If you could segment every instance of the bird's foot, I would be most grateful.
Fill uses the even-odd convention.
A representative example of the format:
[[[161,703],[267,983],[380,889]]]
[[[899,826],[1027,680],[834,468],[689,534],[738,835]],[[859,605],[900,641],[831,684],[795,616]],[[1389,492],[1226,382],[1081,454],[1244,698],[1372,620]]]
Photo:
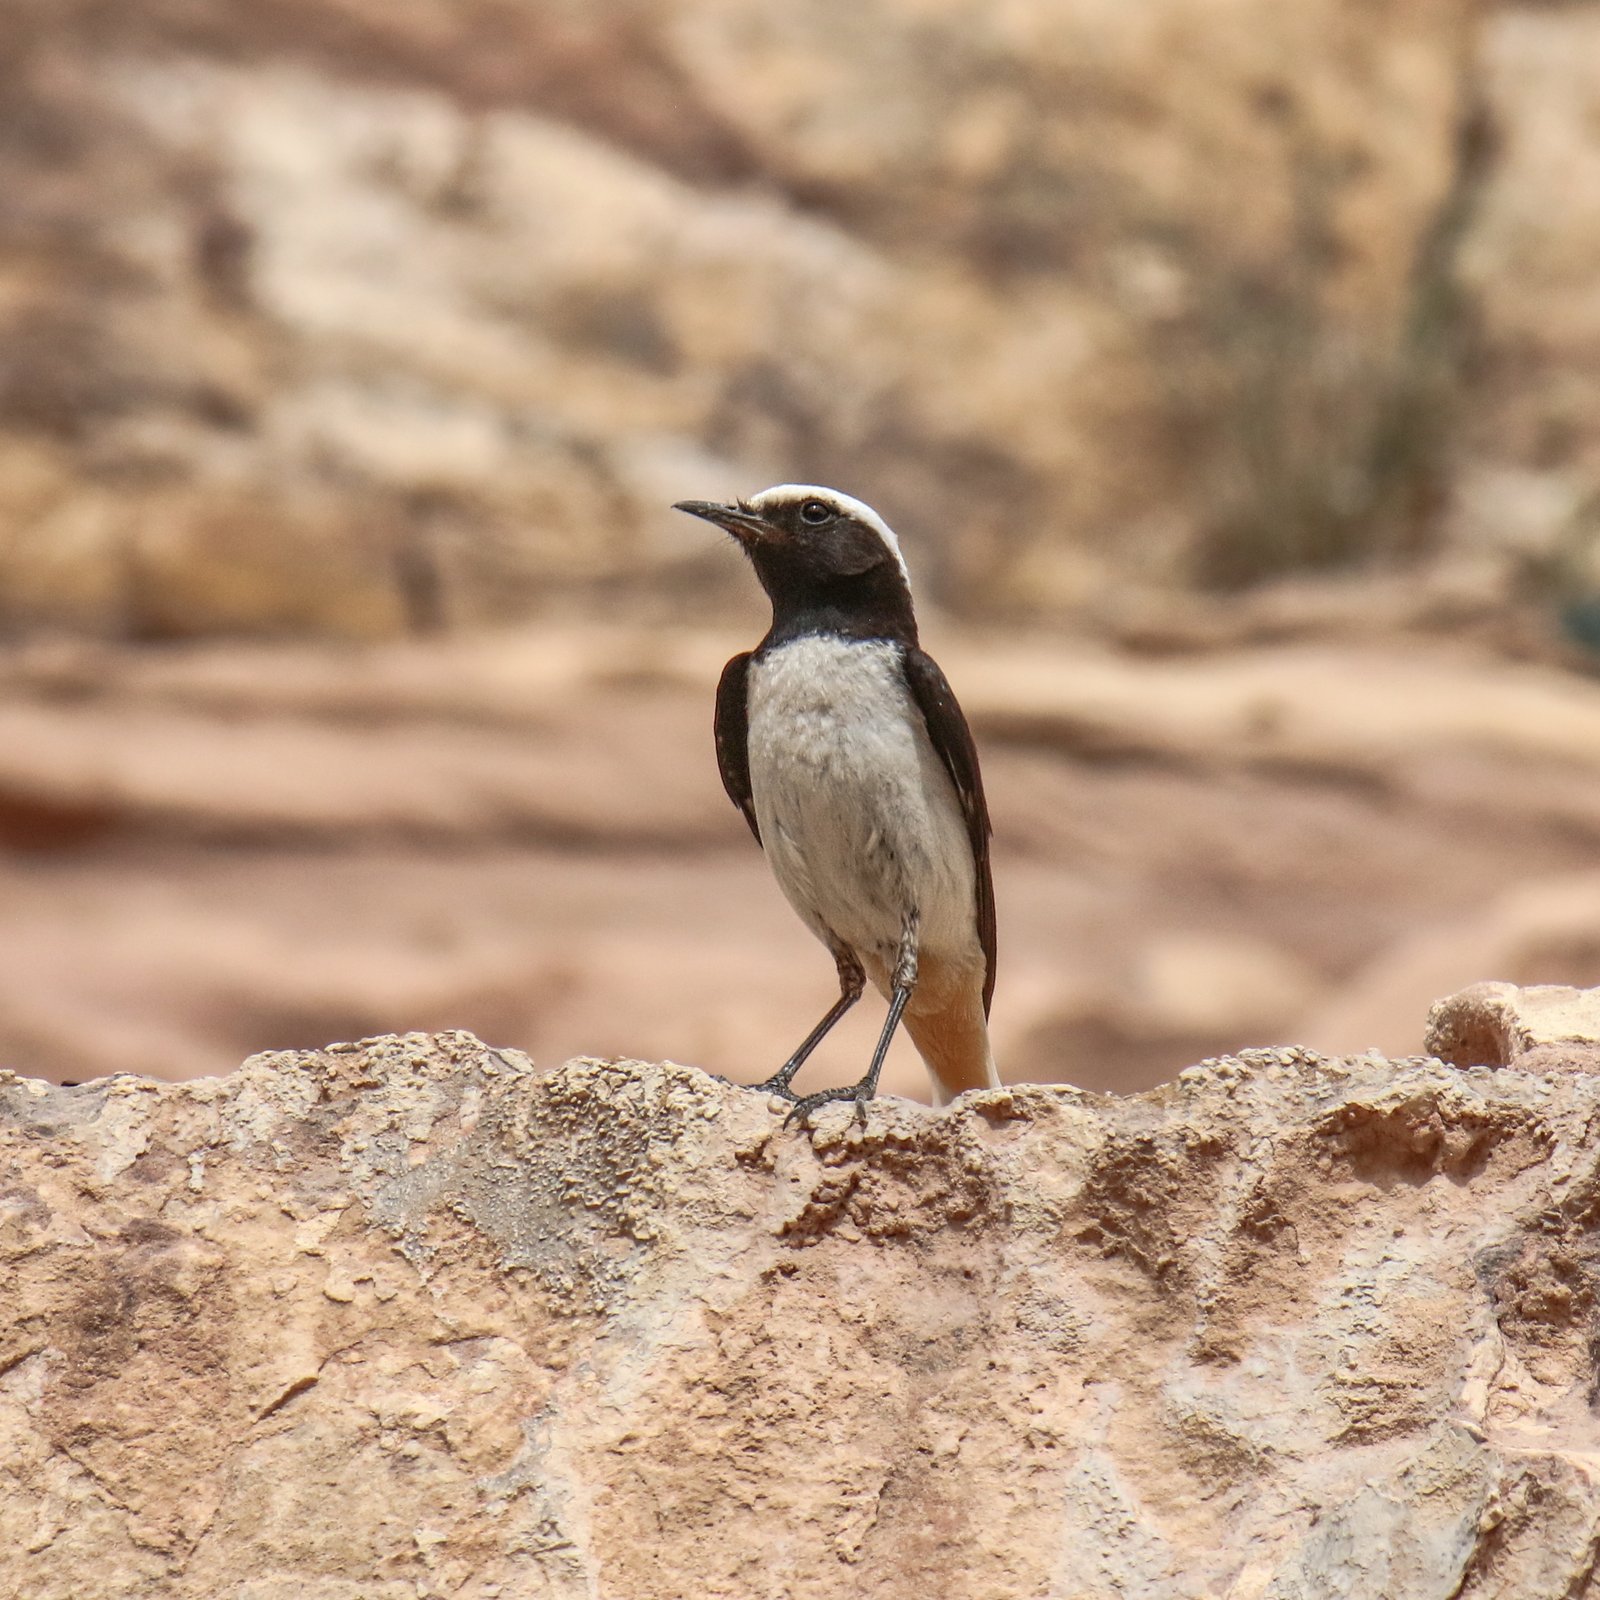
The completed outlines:
[[[792,1102],[798,1098],[790,1086],[790,1082],[795,1074],[793,1070],[785,1068],[761,1083],[749,1086],[753,1091],[776,1095]]]
[[[781,1073],[762,1083],[750,1084],[737,1081],[720,1074],[707,1073],[713,1081],[726,1086],[754,1093],[777,1094],[788,1100],[792,1101],[796,1098]]]
[[[826,1104],[841,1102],[853,1102],[855,1106],[855,1120],[863,1126],[867,1123],[867,1104],[875,1095],[876,1085],[872,1078],[868,1077],[853,1085],[822,1091],[797,1099],[784,1118],[785,1127],[799,1119],[809,1128],[811,1114]]]
[[[752,1091],[775,1095],[792,1102],[797,1098],[790,1085],[804,1064],[809,1051],[793,1056],[772,1076],[760,1083],[748,1086]]]
[[[752,1084],[739,1082],[720,1074],[712,1073],[706,1074],[714,1081],[720,1084],[754,1093],[777,1095],[792,1102],[797,1098],[789,1085],[794,1074],[792,1070],[784,1069],[763,1082]]]

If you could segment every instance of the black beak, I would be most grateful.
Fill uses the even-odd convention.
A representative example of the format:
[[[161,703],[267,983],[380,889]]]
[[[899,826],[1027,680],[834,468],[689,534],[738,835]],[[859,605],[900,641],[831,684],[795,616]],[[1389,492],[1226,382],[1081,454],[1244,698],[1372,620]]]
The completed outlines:
[[[779,531],[759,516],[738,506],[699,501],[682,501],[674,504],[673,508],[710,522],[722,528],[742,543],[757,543],[773,538]]]

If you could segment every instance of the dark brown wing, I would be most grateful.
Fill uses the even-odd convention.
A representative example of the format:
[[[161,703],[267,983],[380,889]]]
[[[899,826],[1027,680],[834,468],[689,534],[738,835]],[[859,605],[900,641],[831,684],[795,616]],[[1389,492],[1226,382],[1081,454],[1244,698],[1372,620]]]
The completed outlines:
[[[747,680],[751,653],[735,655],[724,668],[717,690],[714,728],[716,751],[722,783],[730,798],[743,814],[759,845],[761,840],[753,803],[748,754]]]
[[[978,930],[986,961],[984,1008],[988,1015],[996,974],[996,919],[989,846],[991,830],[976,749],[968,724],[947,680],[933,659],[913,645],[903,651],[903,671],[907,685],[921,713],[931,741],[954,785],[961,804],[974,857],[976,873]]]

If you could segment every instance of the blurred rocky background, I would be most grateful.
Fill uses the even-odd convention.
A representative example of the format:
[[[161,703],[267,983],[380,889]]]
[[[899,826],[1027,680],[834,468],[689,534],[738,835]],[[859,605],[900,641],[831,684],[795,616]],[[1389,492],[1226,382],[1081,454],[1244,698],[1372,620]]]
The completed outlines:
[[[1138,1088],[1209,1052],[1290,1038],[1328,1049],[1413,1049],[1428,1000],[1476,979],[1600,983],[1600,560],[1600,4],[1097,0],[407,0],[8,0],[0,10],[0,1063],[51,1076],[222,1071],[247,1051],[413,1028],[466,1027],[551,1063],[578,1051],[675,1058],[747,1078],[768,1072],[829,999],[832,968],[791,917],[716,782],[707,723],[716,669],[760,630],[761,606],[737,555],[664,506],[788,479],[829,481],[873,501],[901,531],[929,611],[928,636],[975,714],[996,812],[1003,963],[995,1020],[1005,1074]],[[878,1020],[864,1011],[823,1074],[851,1076]]]

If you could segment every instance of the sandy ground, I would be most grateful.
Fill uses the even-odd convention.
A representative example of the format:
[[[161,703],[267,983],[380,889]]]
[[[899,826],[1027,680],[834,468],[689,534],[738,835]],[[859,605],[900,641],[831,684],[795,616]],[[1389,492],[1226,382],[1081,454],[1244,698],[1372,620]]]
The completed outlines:
[[[673,1058],[749,1081],[771,1071],[832,998],[832,963],[792,917],[717,781],[709,736],[710,692],[732,636],[549,628],[520,634],[353,652],[306,646],[137,651],[52,645],[0,655],[0,1064],[60,1079],[126,1070],[169,1076],[225,1071],[252,1051],[413,1029],[465,1027],[550,1064],[578,1054]],[[1131,1091],[1225,1048],[1293,1040],[1335,1050],[1417,1050],[1428,1001],[1472,980],[1600,982],[1600,887],[1586,879],[1600,847],[1600,687],[1577,677],[1432,644],[1279,646],[1163,660],[950,634],[932,639],[977,725],[995,821],[1002,960],[993,1023],[1003,1075]],[[870,995],[801,1080],[814,1086],[858,1076],[882,1016]],[[898,1046],[888,1082],[896,1092],[922,1094],[921,1066]]]

